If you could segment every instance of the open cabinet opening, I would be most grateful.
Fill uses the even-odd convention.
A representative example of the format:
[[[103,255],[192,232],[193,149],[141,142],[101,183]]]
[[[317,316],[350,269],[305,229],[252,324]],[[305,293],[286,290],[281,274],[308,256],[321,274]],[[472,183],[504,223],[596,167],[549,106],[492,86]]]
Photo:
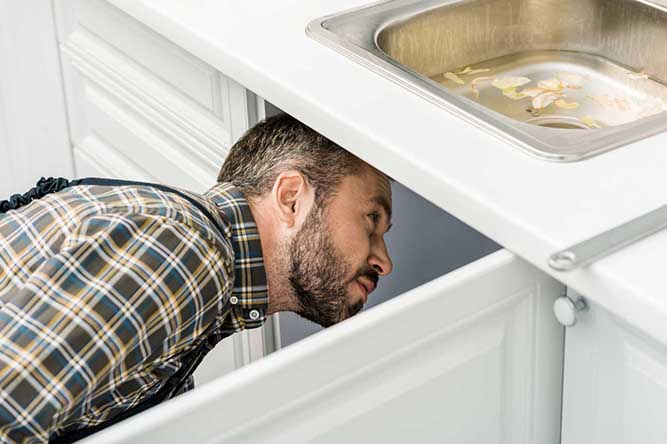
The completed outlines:
[[[378,282],[378,287],[371,295],[363,311],[371,310],[376,306],[423,284],[479,259],[500,249],[497,244],[451,215],[426,200],[398,182],[393,182],[392,187],[393,213],[393,227],[385,238],[388,250],[394,265],[392,273]],[[285,347],[324,329],[323,328],[293,313],[280,313],[280,346]]]
[[[212,365],[218,375],[190,391],[96,435],[101,442],[116,443],[180,442],[241,443],[270,442],[298,443],[383,442],[474,442],[559,443],[562,370],[562,328],[552,314],[553,301],[564,291],[562,285],[399,183],[392,183],[394,227],[385,237],[394,271],[382,279],[362,312],[325,330],[294,315],[281,313],[276,332],[280,336],[275,353],[266,350],[266,341],[245,332],[232,336],[236,342],[218,345],[211,355],[237,346],[228,374],[220,375],[221,364],[207,358],[202,365]],[[264,352],[255,359],[238,358],[254,353],[255,348]]]

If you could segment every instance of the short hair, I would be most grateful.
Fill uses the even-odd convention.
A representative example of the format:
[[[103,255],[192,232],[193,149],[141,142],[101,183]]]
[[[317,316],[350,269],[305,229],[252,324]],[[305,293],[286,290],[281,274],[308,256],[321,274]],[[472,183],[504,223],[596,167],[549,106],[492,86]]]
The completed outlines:
[[[278,114],[262,121],[247,131],[232,147],[222,166],[218,176],[218,182],[231,182],[249,199],[260,197],[271,190],[276,179],[282,172],[293,169],[301,172],[315,191],[315,202],[322,207],[334,195],[343,178],[361,172],[364,162],[338,145],[288,114]]]

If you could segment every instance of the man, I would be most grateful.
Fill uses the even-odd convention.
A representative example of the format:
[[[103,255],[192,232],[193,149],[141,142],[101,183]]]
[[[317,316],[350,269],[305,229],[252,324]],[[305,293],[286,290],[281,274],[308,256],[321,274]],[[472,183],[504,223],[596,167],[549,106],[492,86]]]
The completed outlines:
[[[290,310],[325,327],[357,314],[380,278],[393,268],[382,236],[390,229],[391,191],[387,177],[293,118],[283,114],[265,120],[246,133],[231,150],[219,174],[218,183],[201,196],[191,193],[179,194],[144,185],[107,186],[83,185],[69,187],[0,216],[0,442],[71,442],[179,393],[205,352],[228,334],[260,326],[269,314]]]

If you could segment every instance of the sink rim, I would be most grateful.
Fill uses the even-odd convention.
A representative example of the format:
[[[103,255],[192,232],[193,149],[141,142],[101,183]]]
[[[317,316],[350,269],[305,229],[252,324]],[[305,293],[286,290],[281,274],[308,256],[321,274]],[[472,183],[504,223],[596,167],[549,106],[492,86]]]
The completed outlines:
[[[667,131],[667,120],[664,112],[621,125],[589,130],[584,132],[536,126],[515,120],[449,91],[427,77],[402,64],[383,51],[378,44],[378,36],[388,27],[440,7],[468,2],[469,0],[383,0],[316,18],[307,24],[306,35],[342,54],[454,115],[497,137],[529,154],[542,160],[561,162],[579,161],[652,136]],[[648,0],[627,0],[656,8],[667,13],[667,8]],[[331,30],[332,24],[341,30],[345,36]],[[374,23],[370,27],[365,21]]]

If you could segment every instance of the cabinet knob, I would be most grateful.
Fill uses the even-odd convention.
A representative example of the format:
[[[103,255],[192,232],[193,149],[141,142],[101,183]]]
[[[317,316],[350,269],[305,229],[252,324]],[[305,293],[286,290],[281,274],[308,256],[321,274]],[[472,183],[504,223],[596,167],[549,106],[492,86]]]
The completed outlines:
[[[574,326],[577,321],[577,313],[588,309],[587,305],[584,299],[581,296],[574,300],[567,296],[560,296],[554,303],[553,307],[556,318],[563,326],[568,327]]]

